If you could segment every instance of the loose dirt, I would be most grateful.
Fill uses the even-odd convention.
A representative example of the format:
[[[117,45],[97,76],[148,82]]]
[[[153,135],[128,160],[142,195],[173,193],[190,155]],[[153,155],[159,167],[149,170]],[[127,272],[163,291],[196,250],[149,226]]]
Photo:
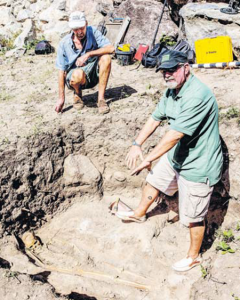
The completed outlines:
[[[153,110],[164,90],[163,79],[151,69],[138,68],[134,65],[122,67],[114,61],[106,97],[112,111],[103,117],[98,114],[96,105],[97,89],[88,90],[84,94],[85,108],[81,111],[75,111],[72,106],[72,92],[68,91],[64,114],[58,115],[53,111],[57,97],[57,73],[54,66],[55,54],[48,56],[26,56],[19,59],[1,60],[0,125],[1,186],[0,191],[1,238],[0,243],[0,293],[1,299],[124,299],[135,300],[182,299],[234,299],[233,295],[240,297],[239,277],[240,245],[237,227],[240,212],[239,161],[239,116],[236,112],[240,107],[238,78],[240,70],[197,70],[193,73],[212,88],[217,98],[220,110],[220,129],[225,157],[223,181],[215,188],[208,216],[208,225],[203,247],[203,266],[182,274],[175,273],[171,268],[171,264],[185,255],[189,241],[188,230],[180,226],[176,219],[171,220],[177,211],[177,197],[165,197],[160,205],[155,204],[145,224],[125,223],[108,213],[108,205],[119,197],[133,208],[138,204],[146,172],[137,177],[131,177],[125,165],[125,157],[133,139]],[[85,176],[80,183],[66,185],[66,159],[71,155],[88,157],[101,176],[94,184]],[[217,228],[232,229],[236,240],[231,245],[237,252],[223,255],[215,250],[219,239]],[[33,229],[37,240],[31,248],[24,248],[19,239],[23,232]],[[167,124],[157,129],[144,148],[145,154],[154,147],[167,128]],[[89,176],[94,173],[89,169]]]

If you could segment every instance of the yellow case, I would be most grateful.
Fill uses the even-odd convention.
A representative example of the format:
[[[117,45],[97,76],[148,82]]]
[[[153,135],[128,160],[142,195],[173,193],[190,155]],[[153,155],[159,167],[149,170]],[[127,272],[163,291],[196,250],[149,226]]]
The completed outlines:
[[[233,61],[232,45],[231,38],[228,36],[217,36],[219,37],[211,38],[207,38],[195,41],[195,45],[196,57],[197,64],[210,63],[225,62],[229,62]]]

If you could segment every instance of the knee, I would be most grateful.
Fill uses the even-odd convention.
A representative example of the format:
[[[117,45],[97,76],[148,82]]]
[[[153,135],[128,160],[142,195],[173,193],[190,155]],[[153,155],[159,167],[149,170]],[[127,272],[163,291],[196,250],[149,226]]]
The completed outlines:
[[[76,69],[72,74],[70,82],[70,85],[83,84],[84,82],[84,72],[80,69]]]
[[[102,65],[107,66],[111,65],[111,56],[109,54],[106,54],[102,55],[99,59],[99,65]]]

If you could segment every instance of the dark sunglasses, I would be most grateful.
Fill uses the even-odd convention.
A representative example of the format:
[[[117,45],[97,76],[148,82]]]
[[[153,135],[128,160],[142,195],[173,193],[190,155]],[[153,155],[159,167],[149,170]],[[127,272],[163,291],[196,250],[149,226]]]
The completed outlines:
[[[169,73],[173,73],[177,71],[178,69],[184,65],[185,64],[180,64],[175,67],[167,69],[160,69],[160,72],[163,74],[167,72]]]

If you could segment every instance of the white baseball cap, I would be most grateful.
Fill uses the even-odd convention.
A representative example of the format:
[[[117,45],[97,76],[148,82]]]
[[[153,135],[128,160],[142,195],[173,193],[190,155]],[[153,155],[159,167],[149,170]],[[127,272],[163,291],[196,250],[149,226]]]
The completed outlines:
[[[68,23],[70,28],[73,29],[77,29],[85,26],[86,24],[86,18],[84,12],[80,11],[76,11],[72,13],[71,13],[69,17],[69,23]]]

